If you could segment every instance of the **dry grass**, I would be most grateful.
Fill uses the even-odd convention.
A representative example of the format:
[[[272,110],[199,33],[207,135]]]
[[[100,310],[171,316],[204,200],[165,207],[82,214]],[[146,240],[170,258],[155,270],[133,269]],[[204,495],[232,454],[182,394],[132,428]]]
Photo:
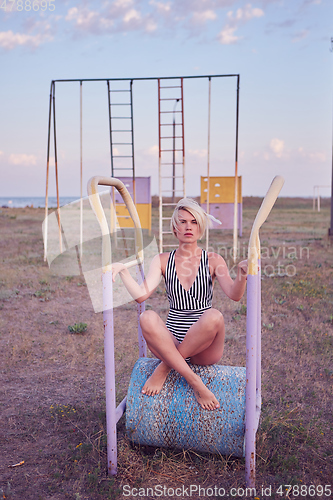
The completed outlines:
[[[2,209],[0,216],[1,238],[0,287],[1,397],[1,446],[0,467],[3,498],[45,500],[123,498],[123,484],[134,488],[162,486],[174,488],[190,485],[244,488],[244,460],[221,456],[132,446],[125,435],[124,416],[118,424],[118,474],[116,478],[107,478],[104,385],[103,332],[102,315],[93,313],[88,292],[81,276],[58,276],[44,264],[41,231],[43,211],[38,209]],[[324,203],[321,213],[312,212],[312,200],[280,199],[261,231],[264,273],[262,283],[263,410],[257,440],[257,473],[258,497],[262,498],[260,487],[272,485],[272,498],[282,498],[274,493],[280,484],[305,485],[330,485],[332,468],[332,418],[333,250],[326,235],[329,222],[329,208]],[[125,396],[132,367],[138,355],[135,306],[134,303],[115,309],[117,401]],[[245,365],[246,297],[239,303],[233,303],[216,287],[213,304],[224,313],[227,327],[226,344],[222,364]],[[246,250],[250,229],[260,202],[257,198],[245,199],[243,236],[240,241],[240,251]],[[211,234],[211,246],[225,253],[231,269],[231,232]],[[161,284],[147,305],[166,317],[168,304]],[[67,326],[87,322],[87,331],[79,335],[69,333]],[[23,460],[25,465],[7,468]],[[158,224],[154,210],[154,232]]]

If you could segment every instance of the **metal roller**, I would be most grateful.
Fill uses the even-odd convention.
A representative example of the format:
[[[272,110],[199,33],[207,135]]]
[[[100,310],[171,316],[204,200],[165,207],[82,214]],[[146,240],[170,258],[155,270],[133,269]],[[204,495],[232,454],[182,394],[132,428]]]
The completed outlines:
[[[192,389],[183,377],[173,370],[169,374],[160,393],[154,396],[148,396],[141,393],[143,385],[159,363],[156,359],[141,358],[136,361],[131,377],[127,396],[126,411],[126,424],[127,434],[132,442],[145,445],[183,449],[191,449],[203,452],[219,453],[224,455],[240,457],[244,456],[245,414],[245,389],[246,377],[245,368],[241,367],[214,365],[206,366],[190,365],[194,372],[200,376],[206,386],[214,393],[220,404],[220,408],[212,411],[202,409],[195,397]]]

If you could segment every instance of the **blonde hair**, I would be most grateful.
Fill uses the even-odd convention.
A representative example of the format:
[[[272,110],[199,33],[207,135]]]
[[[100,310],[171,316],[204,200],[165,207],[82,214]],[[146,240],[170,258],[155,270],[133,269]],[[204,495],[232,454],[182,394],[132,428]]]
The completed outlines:
[[[171,231],[174,233],[176,229],[180,224],[179,215],[179,210],[184,210],[188,212],[196,219],[199,229],[200,240],[204,234],[208,223],[208,227],[212,227],[212,222],[207,216],[207,215],[198,203],[194,200],[190,198],[182,198],[177,204],[174,210],[170,223]]]

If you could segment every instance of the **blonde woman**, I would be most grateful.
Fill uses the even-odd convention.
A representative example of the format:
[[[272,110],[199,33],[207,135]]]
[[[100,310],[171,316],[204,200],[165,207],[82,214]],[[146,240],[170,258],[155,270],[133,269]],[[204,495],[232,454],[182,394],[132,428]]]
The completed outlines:
[[[123,264],[117,263],[112,265],[113,281],[118,273],[130,294],[139,304],[149,298],[157,287],[162,276],[164,277],[170,309],[166,325],[155,311],[147,310],[141,314],[140,321],[143,335],[151,352],[161,361],[142,389],[143,394],[153,396],[159,393],[171,369],[175,370],[182,375],[193,389],[196,398],[201,407],[208,410],[214,410],[220,406],[215,396],[204,384],[199,376],[193,372],[187,362],[200,365],[210,365],[218,362],[223,355],[225,331],[223,315],[216,309],[212,308],[213,284],[217,279],[222,289],[229,298],[239,301],[244,294],[247,274],[247,261],[243,261],[238,264],[236,280],[232,281],[224,259],[216,253],[207,253],[198,246],[198,241],[204,234],[207,224],[211,223],[210,218],[196,202],[189,198],[183,198],[178,202],[171,220],[171,228],[178,241],[178,248],[171,252],[163,253],[153,258],[147,277],[141,286],[137,284]]]

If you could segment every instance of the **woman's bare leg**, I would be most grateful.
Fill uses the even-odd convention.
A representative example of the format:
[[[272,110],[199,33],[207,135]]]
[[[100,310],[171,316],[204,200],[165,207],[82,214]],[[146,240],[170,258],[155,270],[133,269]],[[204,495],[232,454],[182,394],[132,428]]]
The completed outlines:
[[[140,320],[143,334],[151,351],[162,361],[144,385],[143,392],[148,395],[155,395],[160,391],[171,368],[175,369],[187,380],[194,390],[196,398],[202,407],[208,409],[214,409],[220,406],[214,395],[203,383],[200,379],[190,368],[185,361],[186,357],[191,357],[191,362],[199,364],[212,364],[219,360],[222,355],[224,339],[224,327],[223,316],[216,309],[209,309],[201,317],[189,330],[181,344],[173,337],[159,316],[154,311],[146,311],[141,315]]]
[[[223,315],[217,310],[212,308],[204,312],[200,318],[188,331],[183,341],[178,348],[179,351],[185,358],[190,357],[191,363],[201,365],[210,365],[218,362],[222,357],[224,348],[225,332],[225,328]]]

